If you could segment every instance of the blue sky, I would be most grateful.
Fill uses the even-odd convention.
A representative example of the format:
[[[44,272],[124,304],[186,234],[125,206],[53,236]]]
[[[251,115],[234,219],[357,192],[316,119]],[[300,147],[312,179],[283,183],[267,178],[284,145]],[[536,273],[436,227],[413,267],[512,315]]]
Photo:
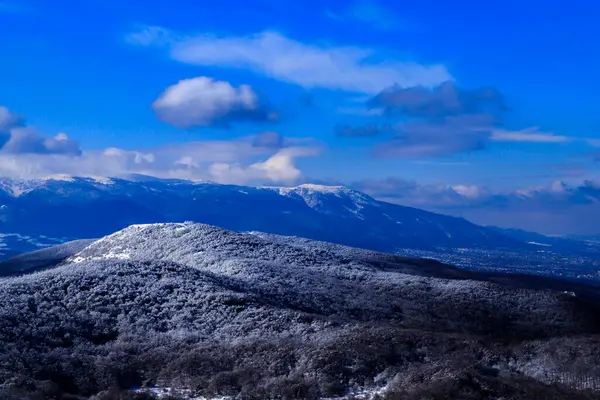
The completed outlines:
[[[556,5],[547,2],[507,0],[493,5],[469,1],[447,2],[438,1],[410,2],[376,0],[291,2],[270,0],[213,1],[21,0],[0,0],[0,39],[3,57],[0,66],[0,104],[8,115],[21,117],[18,124],[4,123],[8,141],[0,151],[0,174],[23,177],[60,173],[105,175],[133,172],[244,184],[294,184],[308,181],[356,184],[376,196],[378,185],[363,182],[415,182],[428,188],[441,188],[472,199],[475,191],[507,195],[532,188],[556,192],[553,182],[564,182],[574,188],[595,187],[600,169],[600,114],[597,101],[600,85],[597,75],[600,5],[582,0]],[[255,145],[264,132],[277,133],[277,144]],[[386,198],[406,203],[406,193],[390,196]],[[427,206],[436,201],[435,196],[417,204]]]

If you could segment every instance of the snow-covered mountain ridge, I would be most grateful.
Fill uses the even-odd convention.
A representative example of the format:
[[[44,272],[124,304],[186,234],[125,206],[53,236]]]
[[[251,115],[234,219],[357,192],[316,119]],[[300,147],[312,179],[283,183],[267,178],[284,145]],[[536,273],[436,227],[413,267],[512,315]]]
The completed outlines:
[[[479,394],[473,398],[558,398],[581,399],[580,384],[600,377],[597,289],[582,285],[536,278],[463,271],[434,261],[414,259],[304,239],[261,233],[240,233],[198,223],[137,224],[92,242],[78,242],[21,258],[25,262],[68,257],[47,270],[0,280],[0,399],[58,398],[54,393],[78,395],[82,399],[111,388],[174,387],[196,397],[342,399],[363,392],[380,393],[391,398],[420,398],[438,391],[447,392],[457,381],[474,380],[482,386],[461,385],[451,390],[455,398],[466,398],[465,388]],[[565,387],[547,386],[562,379]],[[114,399],[108,394],[97,399]]]
[[[255,231],[303,237],[375,250],[392,252],[399,248],[474,247],[488,248],[517,247],[525,244],[489,229],[475,225],[465,220],[378,201],[367,195],[343,186],[328,186],[307,184],[292,188],[251,187],[179,180],[167,180],[137,176],[126,178],[83,178],[60,176],[34,181],[21,181],[6,179],[0,180],[0,229],[7,232],[74,239],[101,237],[134,224],[146,223],[194,221],[219,226],[237,231]]]

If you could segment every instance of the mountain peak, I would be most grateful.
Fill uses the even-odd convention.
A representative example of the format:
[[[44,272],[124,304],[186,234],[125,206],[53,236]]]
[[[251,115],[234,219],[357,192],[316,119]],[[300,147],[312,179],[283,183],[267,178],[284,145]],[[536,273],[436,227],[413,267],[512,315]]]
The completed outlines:
[[[70,182],[74,182],[76,178],[70,175],[64,174],[55,174],[47,176],[46,176],[41,179],[41,181],[59,181]]]
[[[327,185],[306,183],[293,187],[265,187],[273,190],[277,190],[280,194],[285,195],[295,194],[304,197],[308,195],[318,195],[325,196],[332,195],[338,197],[347,197],[351,198],[355,201],[361,202],[368,201],[376,201],[369,196],[358,191],[342,185]]]
[[[349,188],[345,187],[347,186],[337,185],[327,185],[315,184],[308,183],[297,186],[297,188],[302,188],[309,189],[317,191],[329,193],[330,192],[337,192],[342,191]]]
[[[64,174],[53,174],[55,175],[50,175],[42,178],[41,181],[45,182],[48,181],[61,181],[68,182],[85,181],[97,183],[107,185],[115,183],[113,179],[108,177],[90,175],[88,176],[75,176]]]

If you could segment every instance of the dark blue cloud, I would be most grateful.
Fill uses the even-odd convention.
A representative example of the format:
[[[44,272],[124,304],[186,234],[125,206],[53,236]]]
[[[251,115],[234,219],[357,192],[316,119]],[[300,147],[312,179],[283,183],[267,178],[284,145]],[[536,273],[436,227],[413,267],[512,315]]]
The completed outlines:
[[[456,86],[455,82],[446,82],[436,87],[430,88],[421,86],[406,88],[396,85],[386,89],[368,101],[367,106],[372,109],[379,109],[385,117],[400,119],[393,127],[385,130],[395,133],[391,140],[379,144],[374,148],[373,155],[380,157],[437,157],[458,153],[483,149],[491,137],[494,129],[501,126],[503,113],[508,109],[501,93],[493,88],[483,88],[475,90],[464,90]],[[341,136],[377,136],[382,132],[382,128],[372,124],[361,127],[339,129],[335,131]]]
[[[493,88],[483,88],[475,90],[462,90],[453,82],[446,82],[434,88],[429,88],[421,86],[405,88],[395,85],[383,91],[371,99],[368,103],[368,107],[382,109],[385,115],[417,118],[421,118],[431,121],[440,120],[447,117],[476,114],[487,114],[494,115],[507,109],[503,95],[497,90]]]
[[[6,107],[0,106],[0,154],[57,154],[80,155],[81,151],[77,142],[71,140],[64,134],[60,134],[50,138],[45,137],[36,132],[33,128],[27,126],[24,118],[9,111]]]
[[[0,149],[0,154],[50,154],[81,155],[81,151],[77,142],[70,139],[64,134],[59,134],[54,137],[48,138],[41,135],[36,132],[30,127],[13,129],[9,139]]]
[[[2,148],[9,140],[11,136],[11,130],[14,128],[24,126],[25,122],[24,118],[13,113],[4,106],[0,106],[0,148]]]
[[[260,133],[255,136],[252,143],[254,147],[260,147],[264,148],[277,149],[281,148],[285,146],[285,141],[283,137],[279,134],[275,132],[270,131],[266,131]]]
[[[492,134],[491,118],[483,113],[470,115],[447,117],[442,123],[416,122],[399,124],[396,128],[396,135],[392,140],[380,144],[376,146],[373,153],[377,156],[384,157],[391,157],[414,158],[443,156],[463,152],[483,149]]]

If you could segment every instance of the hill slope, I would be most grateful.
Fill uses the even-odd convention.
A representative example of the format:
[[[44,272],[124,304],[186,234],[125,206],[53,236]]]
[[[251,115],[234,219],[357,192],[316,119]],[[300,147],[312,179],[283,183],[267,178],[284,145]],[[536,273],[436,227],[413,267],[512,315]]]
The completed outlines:
[[[544,289],[544,280],[525,282],[515,278],[462,271],[440,263],[406,258],[306,240],[263,234],[241,234],[198,223],[136,225],[91,243],[56,268],[20,277],[0,279],[0,392],[5,399],[49,398],[61,392],[88,396],[113,386],[127,388],[145,384],[189,389],[198,395],[239,395],[244,398],[319,398],[346,395],[353,390],[385,388],[389,396],[416,398],[437,393],[453,393],[455,398],[533,398],[589,398],[583,386],[600,378],[599,314],[595,304],[579,296],[591,288],[571,285],[572,294]]]
[[[20,275],[54,267],[62,262],[69,257],[82,250],[94,241],[90,239],[82,239],[64,243],[47,248],[30,252],[23,253],[0,262],[0,276]]]

